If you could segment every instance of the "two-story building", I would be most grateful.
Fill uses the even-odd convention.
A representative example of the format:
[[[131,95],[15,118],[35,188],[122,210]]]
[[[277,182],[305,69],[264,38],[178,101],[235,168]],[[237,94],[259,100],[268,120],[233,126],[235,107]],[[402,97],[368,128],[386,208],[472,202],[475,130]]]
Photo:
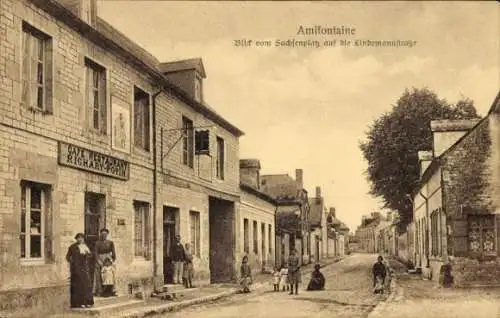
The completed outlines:
[[[458,121],[443,120],[430,122],[433,135],[433,151],[419,153],[421,168],[421,184],[414,197],[414,221],[411,227],[414,233],[413,246],[414,258],[418,267],[422,267],[422,273],[438,282],[442,266],[447,263],[451,263],[456,286],[500,285],[500,267],[498,247],[498,208],[500,204],[497,198],[500,181],[498,163],[500,151],[498,134],[500,125],[498,113],[500,108],[500,94],[498,94],[487,116],[480,120]]]
[[[309,221],[310,209],[307,192],[304,188],[303,183],[303,173],[302,169],[296,169],[296,178],[294,179],[287,174],[265,175],[261,175],[261,189],[276,200],[278,205],[276,215],[276,263],[281,266],[287,261],[289,254],[291,250],[297,250],[298,254],[301,258],[304,265],[310,263],[310,236]]]
[[[97,16],[96,0],[4,0],[0,6],[0,21],[4,32],[0,32],[0,224],[2,236],[0,243],[0,310],[8,307],[37,306],[44,311],[68,302],[68,269],[65,254],[76,233],[83,232],[91,249],[101,228],[107,228],[115,245],[117,255],[116,272],[118,294],[127,293],[131,285],[140,284],[155,290],[171,279],[169,250],[174,234],[180,234],[184,242],[191,243],[198,281],[226,281],[235,277],[239,210],[238,138],[243,133],[224,119],[203,101],[201,88],[204,71],[200,60],[163,64]]]
[[[278,203],[275,199],[261,190],[260,177],[261,161],[254,159],[242,159],[240,162],[240,183],[241,193],[240,216],[240,227],[239,248],[243,253],[240,258],[244,255],[248,256],[250,266],[257,272],[273,268],[275,264],[275,229],[276,215]]]

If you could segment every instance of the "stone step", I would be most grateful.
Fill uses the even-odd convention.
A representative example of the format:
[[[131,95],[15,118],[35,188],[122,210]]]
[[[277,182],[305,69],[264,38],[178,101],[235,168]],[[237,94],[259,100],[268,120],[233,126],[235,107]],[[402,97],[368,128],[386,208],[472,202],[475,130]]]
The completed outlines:
[[[146,301],[134,298],[130,295],[121,295],[114,297],[94,297],[94,306],[91,308],[73,308],[72,311],[76,313],[80,313],[87,316],[101,316],[105,317],[109,315],[105,314],[110,311],[114,311],[123,310],[137,305]]]
[[[169,290],[158,293],[153,296],[154,298],[158,298],[164,300],[172,300],[178,298],[176,297],[181,297],[189,293],[191,293],[198,290],[198,288],[181,288],[177,289]]]

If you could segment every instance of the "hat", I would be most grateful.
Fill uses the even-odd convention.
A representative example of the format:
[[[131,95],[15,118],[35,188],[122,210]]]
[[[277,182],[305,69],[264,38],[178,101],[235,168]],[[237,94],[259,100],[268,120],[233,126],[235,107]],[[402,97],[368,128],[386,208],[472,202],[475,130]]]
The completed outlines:
[[[82,233],[77,233],[74,238],[76,241],[79,237],[84,238],[85,238],[84,234]]]

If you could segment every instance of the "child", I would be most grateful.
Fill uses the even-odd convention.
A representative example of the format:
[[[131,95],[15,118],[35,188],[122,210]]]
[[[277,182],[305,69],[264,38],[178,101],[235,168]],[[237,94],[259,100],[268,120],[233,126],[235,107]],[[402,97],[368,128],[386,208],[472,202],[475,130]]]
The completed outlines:
[[[274,292],[279,291],[279,286],[280,282],[281,274],[277,267],[275,267],[274,270],[273,274],[273,278]]]
[[[185,255],[185,259],[183,271],[183,279],[185,288],[193,288],[192,282],[193,274],[193,256],[190,251],[190,246],[189,244],[185,244],[185,249],[184,253]]]
[[[115,294],[113,290],[115,281],[115,269],[112,262],[110,258],[105,258],[103,266],[101,272],[102,277],[103,291],[102,296],[105,297],[115,296]]]
[[[383,280],[381,276],[380,275],[376,277],[376,283],[374,289],[374,293],[377,294],[383,294],[384,292]]]
[[[282,287],[282,291],[289,290],[288,275],[288,268],[285,266],[283,266],[280,272],[281,276],[281,280],[280,283]]]

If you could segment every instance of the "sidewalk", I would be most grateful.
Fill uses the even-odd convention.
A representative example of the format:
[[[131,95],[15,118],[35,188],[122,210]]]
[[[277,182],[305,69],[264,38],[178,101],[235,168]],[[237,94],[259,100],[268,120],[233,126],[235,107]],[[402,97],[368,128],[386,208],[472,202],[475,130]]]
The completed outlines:
[[[223,299],[238,293],[239,289],[238,284],[216,284],[212,285],[200,287],[195,290],[188,293],[179,300],[175,301],[164,301],[153,298],[148,299],[144,302],[135,306],[118,310],[102,312],[100,316],[105,317],[136,318],[176,311],[186,307]],[[259,274],[254,275],[254,282],[251,289],[254,293],[264,290],[266,288],[272,288],[272,274]],[[84,316],[88,316],[88,314],[70,311],[69,310],[61,314],[51,316],[51,318],[80,318]],[[322,266],[327,266],[343,260],[339,258],[332,258],[321,261]],[[314,263],[303,266],[302,276],[309,275],[312,271]]]
[[[436,318],[468,318],[472,316],[475,318],[489,318],[500,317],[500,288],[474,288],[470,289],[452,288],[442,288],[437,285],[435,281],[422,280],[419,275],[409,275],[401,271],[401,264],[397,265],[397,261],[391,261],[391,265],[400,266],[395,270],[396,274],[395,284],[393,293],[387,300],[375,308],[369,316],[369,318],[375,318],[379,317],[390,318],[419,318],[423,317]]]

